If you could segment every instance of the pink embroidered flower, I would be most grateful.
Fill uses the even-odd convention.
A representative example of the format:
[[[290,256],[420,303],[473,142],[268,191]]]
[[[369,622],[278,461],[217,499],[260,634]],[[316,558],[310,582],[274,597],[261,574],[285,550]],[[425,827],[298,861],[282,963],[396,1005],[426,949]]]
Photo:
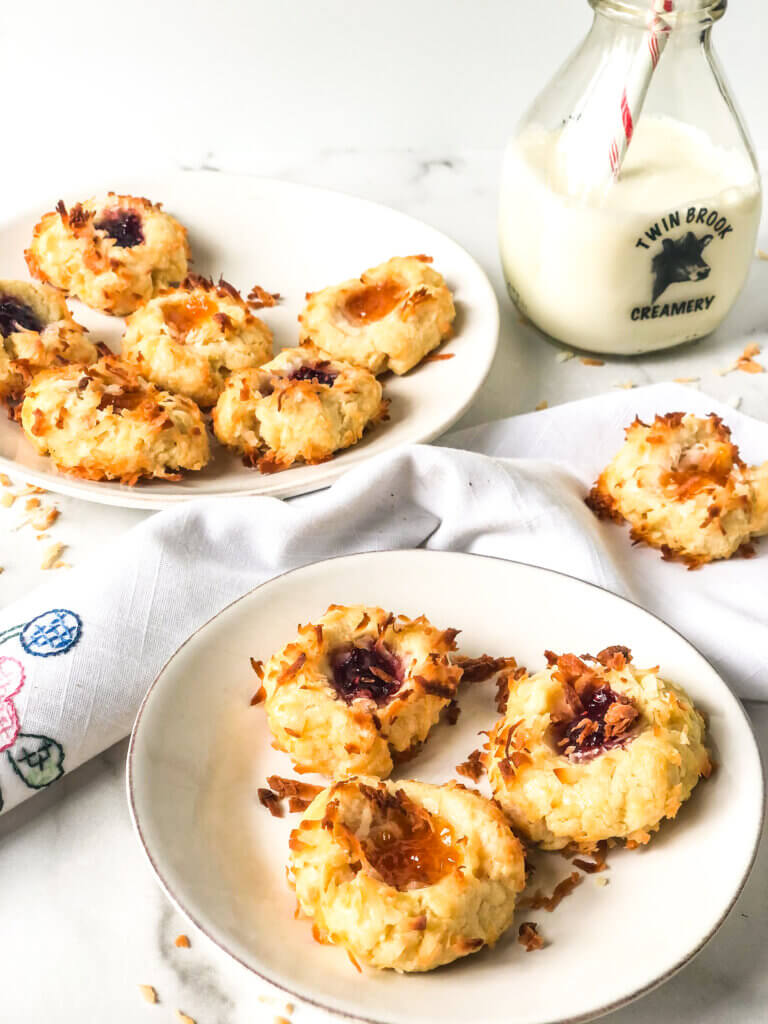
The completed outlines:
[[[21,690],[25,680],[25,674],[23,666],[17,659],[6,656],[0,656],[0,752],[12,746],[18,735],[20,728],[18,717],[12,698]]]

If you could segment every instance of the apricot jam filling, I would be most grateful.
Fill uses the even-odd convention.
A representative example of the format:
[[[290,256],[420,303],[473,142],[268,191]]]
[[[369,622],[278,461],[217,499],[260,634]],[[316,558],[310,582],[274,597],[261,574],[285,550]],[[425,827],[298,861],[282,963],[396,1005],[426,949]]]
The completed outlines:
[[[40,320],[32,310],[24,303],[10,296],[0,296],[0,335],[6,337],[17,330],[23,330],[39,332],[43,326]]]
[[[216,303],[205,294],[193,294],[183,300],[165,305],[163,312],[165,322],[180,335],[184,336],[190,331],[212,317],[217,309]]]
[[[459,864],[459,857],[450,826],[437,816],[429,813],[410,799],[400,789],[395,794],[360,786],[372,807],[373,815],[367,835],[360,842],[365,859],[376,874],[385,884],[402,891],[427,887],[436,884]]]
[[[94,228],[103,231],[116,242],[117,247],[124,248],[131,248],[143,243],[144,237],[141,218],[136,212],[118,210],[106,213],[99,222],[94,223]]]
[[[346,645],[331,653],[331,684],[339,698],[350,704],[357,698],[366,698],[381,706],[387,703],[400,688],[403,681],[403,673],[401,661],[381,643],[366,645]]]
[[[364,286],[350,295],[343,304],[343,311],[348,320],[359,326],[381,320],[391,312],[397,306],[404,296],[405,292],[398,282],[390,280],[377,284]]]

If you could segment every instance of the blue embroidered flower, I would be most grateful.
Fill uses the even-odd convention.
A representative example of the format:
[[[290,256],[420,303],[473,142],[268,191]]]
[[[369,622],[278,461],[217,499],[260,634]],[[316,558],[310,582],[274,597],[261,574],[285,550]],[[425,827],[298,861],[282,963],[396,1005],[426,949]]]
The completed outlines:
[[[82,625],[80,617],[75,613],[66,609],[54,609],[37,616],[24,626],[19,635],[20,644],[28,654],[41,657],[48,657],[64,653],[77,643],[81,635]]]

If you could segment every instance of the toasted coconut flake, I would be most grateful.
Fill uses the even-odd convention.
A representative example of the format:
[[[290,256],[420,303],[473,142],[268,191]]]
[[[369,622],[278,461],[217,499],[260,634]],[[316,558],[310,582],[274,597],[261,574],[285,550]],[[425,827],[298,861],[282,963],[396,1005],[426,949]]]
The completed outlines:
[[[571,874],[556,885],[551,895],[547,896],[541,889],[537,890],[532,897],[522,901],[520,905],[533,909],[544,909],[552,913],[562,901],[569,895],[582,883],[585,876],[573,871]]]
[[[483,774],[485,769],[482,751],[479,749],[474,749],[470,754],[467,760],[456,766],[457,773],[466,777],[475,782],[479,781]]]
[[[266,697],[266,691],[263,685],[255,692],[250,701],[250,706],[255,706],[262,703]]]
[[[0,484],[4,487],[11,487],[12,483],[11,479],[4,473],[0,473]]]
[[[281,297],[280,293],[270,293],[258,285],[254,285],[249,293],[247,297],[247,304],[254,309],[258,309],[266,307],[272,307],[279,301]]]
[[[190,1016],[184,1012],[179,1009],[175,1011],[178,1020],[183,1024],[196,1024],[195,1020]]]
[[[589,357],[582,357],[580,360],[581,363],[586,366],[593,366],[597,367],[605,365],[605,361],[600,359]]]
[[[189,939],[186,934],[179,934],[176,938],[174,943],[176,947],[181,948],[190,948],[191,944]]]
[[[10,508],[14,503],[16,499],[16,495],[12,493],[5,493],[0,496],[0,505],[6,508]]]
[[[60,542],[56,542],[46,548],[43,557],[39,567],[44,570],[48,570],[55,567],[55,564],[58,560],[62,552],[65,548],[64,544]]]
[[[425,357],[421,362],[424,363],[434,362],[448,360],[454,357],[455,353],[434,353]]]
[[[467,658],[461,657],[456,659],[457,664],[462,668],[462,682],[482,682],[491,678],[499,672],[505,669],[517,669],[517,661],[511,657],[501,657],[497,658],[484,654],[476,658]]]
[[[445,710],[445,717],[448,724],[452,726],[457,724],[457,722],[461,713],[461,708],[457,700],[454,699],[450,702]]]
[[[547,400],[541,400],[535,407],[535,411],[542,411],[548,409],[548,404]]]
[[[143,998],[150,1004],[156,1004],[158,1001],[158,996],[156,990],[153,986],[145,984],[140,984],[138,987]]]
[[[252,656],[250,659],[250,663],[253,670],[257,675],[259,679],[263,679],[264,671],[264,665],[263,661],[255,659]]]
[[[284,812],[279,797],[272,790],[265,788],[258,788],[257,793],[260,803],[275,817],[283,817]]]
[[[323,787],[304,782],[297,780],[285,778],[277,775],[272,775],[267,778],[268,785],[280,799],[293,796],[299,797],[303,799],[311,800],[321,792]]]
[[[534,922],[524,922],[519,926],[518,937],[518,942],[524,947],[526,952],[538,951],[544,947],[544,942],[538,931],[538,925]]]
[[[46,530],[51,527],[58,518],[60,514],[58,508],[52,506],[43,509],[38,513],[31,517],[30,521],[34,529],[41,532]]]
[[[290,813],[302,813],[310,806],[311,800],[295,796],[289,797],[288,808]]]
[[[285,682],[297,674],[306,661],[307,657],[306,653],[302,651],[295,660],[295,661],[286,666],[284,666],[277,678],[277,684]]]

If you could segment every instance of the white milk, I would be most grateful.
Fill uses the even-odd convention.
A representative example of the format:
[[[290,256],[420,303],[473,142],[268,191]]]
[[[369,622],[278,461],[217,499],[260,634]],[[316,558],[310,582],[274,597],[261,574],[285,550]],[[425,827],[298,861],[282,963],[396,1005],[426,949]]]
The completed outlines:
[[[627,354],[647,352],[704,336],[720,324],[743,286],[753,256],[761,204],[760,186],[753,167],[745,155],[716,146],[706,134],[671,118],[645,116],[640,120],[618,181],[603,195],[583,198],[569,197],[558,142],[560,133],[531,126],[511,143],[504,164],[500,208],[500,246],[505,275],[514,302],[540,329],[566,344],[594,351]]]

